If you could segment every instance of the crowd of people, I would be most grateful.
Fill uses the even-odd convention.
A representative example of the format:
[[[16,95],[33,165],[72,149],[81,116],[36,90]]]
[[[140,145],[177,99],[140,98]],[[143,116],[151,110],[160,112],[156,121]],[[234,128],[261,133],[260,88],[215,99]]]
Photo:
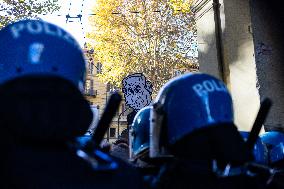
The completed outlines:
[[[125,130],[114,144],[97,144],[87,148],[80,139],[84,136],[93,120],[93,114],[89,104],[83,95],[86,70],[84,56],[76,40],[60,27],[40,20],[24,20],[9,25],[0,31],[0,121],[2,137],[0,138],[2,153],[0,157],[2,178],[0,184],[1,188],[42,188],[55,189],[123,188],[133,188],[176,189],[180,188],[205,189],[218,189],[229,188],[238,189],[255,188],[259,189],[284,188],[283,176],[284,150],[284,134],[279,131],[268,132],[258,138],[252,150],[248,148],[246,140],[249,133],[240,132],[234,122],[234,116],[232,98],[225,84],[213,76],[203,73],[189,73],[172,79],[161,88],[156,98],[152,100],[152,85],[141,72],[127,76],[122,84],[126,102],[134,111],[128,116],[129,130]]]

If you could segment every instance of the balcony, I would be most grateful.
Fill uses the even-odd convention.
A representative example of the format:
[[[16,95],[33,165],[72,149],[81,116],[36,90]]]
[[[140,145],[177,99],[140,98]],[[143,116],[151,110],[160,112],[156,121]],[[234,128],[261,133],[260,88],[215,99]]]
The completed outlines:
[[[119,121],[122,122],[126,122],[127,120],[127,116],[120,116],[120,117]],[[119,116],[116,115],[113,119],[114,122],[117,122],[119,117]]]
[[[85,94],[86,96],[95,97],[97,96],[97,90],[91,89],[85,89]]]

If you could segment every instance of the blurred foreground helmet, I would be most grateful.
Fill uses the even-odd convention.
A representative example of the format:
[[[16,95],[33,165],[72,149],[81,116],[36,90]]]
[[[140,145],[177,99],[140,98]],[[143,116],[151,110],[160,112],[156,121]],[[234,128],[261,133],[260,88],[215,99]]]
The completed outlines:
[[[201,73],[195,73],[193,74],[189,73],[175,78],[166,83],[159,92],[156,99],[151,112],[150,135],[150,157],[160,157],[168,154],[167,147],[174,144],[186,136],[199,129],[207,127],[211,127],[220,124],[233,124],[233,108],[231,96],[223,82],[210,75]]]
[[[263,143],[266,144],[266,145],[269,150],[269,160],[271,164],[279,162],[284,160],[284,133],[277,131],[272,131],[264,133],[260,136]]]
[[[265,144],[262,142],[260,137],[258,137],[258,138],[255,145],[254,146],[253,153],[254,157],[254,161],[261,164],[268,164],[268,150]],[[248,140],[249,132],[244,131],[240,131],[241,136],[243,137],[246,142],[247,138]]]
[[[24,20],[8,25],[0,31],[0,55],[1,59],[0,64],[0,84],[7,81],[21,76],[30,75],[43,75],[60,76],[72,82],[81,89],[83,88],[85,73],[85,61],[79,45],[71,35],[59,27],[55,25],[39,20]]]
[[[139,111],[138,112],[134,118],[131,128],[130,133],[130,160],[134,160],[149,153],[149,142],[150,122],[150,112],[152,108],[151,106],[148,106],[143,108]]]
[[[78,44],[72,36],[58,26],[39,20],[22,20],[9,25],[0,30],[0,88],[1,92],[0,103],[0,115],[1,125],[5,125],[6,130],[21,138],[39,138],[42,140],[48,139],[61,140],[72,137],[82,135],[89,126],[92,120],[92,113],[88,102],[82,95],[85,77],[85,61],[83,53]]]

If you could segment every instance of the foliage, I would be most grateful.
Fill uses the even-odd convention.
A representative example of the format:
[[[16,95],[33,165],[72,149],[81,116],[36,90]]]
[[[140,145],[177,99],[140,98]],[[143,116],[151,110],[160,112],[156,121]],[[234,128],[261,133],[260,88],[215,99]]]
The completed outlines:
[[[38,15],[42,14],[51,13],[55,11],[59,10],[58,0],[43,0],[39,1],[33,0],[0,0],[0,29],[8,24],[18,20],[32,18],[37,18]]]
[[[115,85],[120,86],[122,80],[126,75],[139,72],[144,74],[153,84],[155,92],[167,81],[172,77],[174,69],[181,68],[185,68],[189,70],[198,67],[197,60],[197,50],[196,32],[194,16],[190,9],[191,1],[173,0],[164,1],[154,0],[139,0],[135,1],[129,0],[97,0],[93,11],[96,15],[89,18],[94,27],[93,31],[86,36],[92,40],[91,44],[94,50],[95,59],[103,64],[102,73],[98,75],[101,80]]]
[[[172,10],[173,8],[174,14],[179,14],[180,12],[185,13],[190,13],[191,11],[191,7],[194,1],[192,0],[169,0],[169,4],[171,8]]]

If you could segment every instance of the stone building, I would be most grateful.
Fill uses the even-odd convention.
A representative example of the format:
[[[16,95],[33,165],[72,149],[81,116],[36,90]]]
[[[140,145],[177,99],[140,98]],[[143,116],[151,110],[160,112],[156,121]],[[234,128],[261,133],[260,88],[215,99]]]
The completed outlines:
[[[102,66],[101,63],[97,63],[94,61],[92,56],[93,52],[91,49],[86,49],[85,47],[84,52],[86,58],[87,66],[86,80],[85,89],[85,96],[90,103],[91,106],[97,108],[100,116],[104,110],[104,108],[109,97],[113,91],[118,89],[108,84],[104,83],[99,80],[97,74],[101,73]],[[120,108],[113,120],[108,132],[105,137],[108,141],[113,142],[116,140],[123,130],[127,128],[126,116],[128,112],[127,108],[125,105],[124,99],[121,103]]]
[[[261,100],[266,97],[270,97],[274,103],[264,126],[265,130],[275,129],[279,129],[283,130],[284,105],[283,64],[283,31],[281,28],[283,21],[283,12],[279,3],[275,0],[270,1],[262,0],[196,0],[195,6],[198,42],[198,48],[200,71],[214,75],[222,80],[226,83],[232,94],[235,112],[235,122],[239,129],[249,131],[255,119]]]
[[[94,61],[92,55],[94,50],[90,49],[84,48],[84,53],[86,58],[87,66],[86,80],[85,89],[85,96],[90,103],[91,107],[98,109],[99,115],[100,117],[104,109],[106,103],[109,97],[113,91],[122,91],[116,87],[109,84],[104,83],[99,80],[97,74],[101,73],[102,64]],[[123,130],[127,129],[127,116],[131,111],[125,104],[125,100],[122,100],[119,110],[114,118],[107,134],[105,137],[108,141],[113,142],[116,140]],[[198,67],[188,70],[185,68],[172,69],[172,77],[175,77],[185,73],[192,72],[198,72]],[[152,99],[155,99],[155,95],[152,95]]]

